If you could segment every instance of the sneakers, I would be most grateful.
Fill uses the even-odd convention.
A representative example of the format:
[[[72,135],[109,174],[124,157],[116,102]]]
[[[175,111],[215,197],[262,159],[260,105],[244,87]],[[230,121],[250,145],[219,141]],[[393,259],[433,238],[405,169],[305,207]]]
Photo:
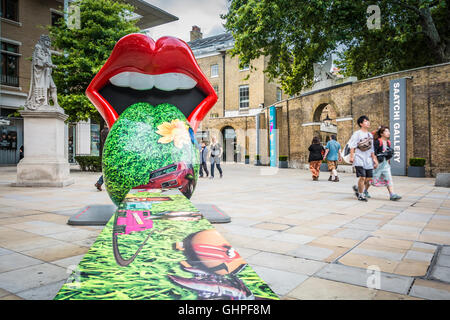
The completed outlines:
[[[318,181],[318,177],[313,177],[313,179],[312,177],[313,181]]]
[[[223,176],[223,174],[220,174],[220,178],[224,177]]]
[[[101,185],[97,182],[97,184],[96,182],[94,186],[100,191],[102,191]]]
[[[332,178],[332,176],[330,176],[328,180],[329,181],[333,181]]]
[[[336,179],[332,181],[334,182],[339,182],[339,179],[337,175],[335,178]]]
[[[367,190],[366,191],[365,189],[364,194],[366,198],[371,198],[371,197]]]
[[[359,195],[358,198],[359,201],[362,201],[367,202],[368,201],[366,197],[362,195]]]
[[[392,201],[396,201],[402,198],[402,197],[396,194],[392,194],[390,197],[391,202]]]

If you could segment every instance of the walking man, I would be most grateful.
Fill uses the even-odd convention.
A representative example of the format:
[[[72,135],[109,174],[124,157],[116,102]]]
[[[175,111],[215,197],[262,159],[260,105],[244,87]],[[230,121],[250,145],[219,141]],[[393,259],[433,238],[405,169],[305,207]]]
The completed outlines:
[[[336,140],[336,135],[331,135],[331,139],[327,144],[325,148],[326,150],[325,149],[324,160],[326,157],[327,161],[328,169],[330,172],[330,176],[328,180],[329,181],[338,182],[339,180],[337,173],[337,168],[338,164],[337,162],[342,160],[339,151],[341,147],[339,143]]]
[[[210,149],[211,174],[210,179],[214,179],[214,164],[216,164],[217,170],[218,168],[220,174],[220,178],[224,177],[223,176],[223,173],[220,165],[220,161],[223,151],[221,144],[217,142],[217,139],[214,135],[211,140]]]
[[[354,132],[349,142],[350,154],[350,162],[355,167],[356,175],[359,179],[358,182],[358,186],[354,185],[353,189],[358,200],[367,202],[370,197],[368,191],[373,174],[373,169],[378,166],[378,161],[374,153],[373,137],[371,133],[369,132],[370,122],[367,116],[364,115],[358,118],[357,123],[361,130]]]
[[[203,140],[201,144],[200,156],[200,160],[201,160],[199,176],[202,177],[203,177],[203,169],[205,172],[207,178],[209,175],[209,173],[207,168],[207,164],[208,148],[207,149],[206,144]]]

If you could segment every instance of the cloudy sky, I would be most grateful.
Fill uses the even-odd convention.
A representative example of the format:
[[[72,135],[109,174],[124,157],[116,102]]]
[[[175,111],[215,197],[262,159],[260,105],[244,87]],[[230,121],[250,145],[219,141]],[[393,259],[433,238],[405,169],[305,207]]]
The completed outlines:
[[[190,32],[193,25],[199,26],[204,38],[226,32],[222,25],[224,22],[219,15],[227,12],[227,0],[145,0],[153,5],[179,18],[179,20],[148,29],[150,34],[155,40],[163,36],[175,36],[185,41],[189,41]]]

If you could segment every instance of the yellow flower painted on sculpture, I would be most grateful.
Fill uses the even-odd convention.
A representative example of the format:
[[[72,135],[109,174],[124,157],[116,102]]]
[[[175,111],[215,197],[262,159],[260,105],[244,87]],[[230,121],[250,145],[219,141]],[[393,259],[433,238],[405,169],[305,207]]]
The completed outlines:
[[[176,119],[169,122],[165,122],[158,126],[158,131],[155,132],[162,136],[157,142],[165,144],[169,143],[173,141],[175,147],[180,148],[185,144],[189,144],[190,138],[188,131],[188,126],[184,122],[179,120],[180,119]]]

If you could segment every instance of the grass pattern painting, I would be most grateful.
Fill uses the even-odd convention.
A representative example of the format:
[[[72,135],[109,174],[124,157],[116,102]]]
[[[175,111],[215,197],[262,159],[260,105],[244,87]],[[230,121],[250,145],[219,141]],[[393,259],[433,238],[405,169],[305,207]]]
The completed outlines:
[[[102,161],[102,165],[106,188],[113,202],[118,206],[130,189],[142,186],[153,187],[177,187],[187,198],[191,196],[197,182],[199,167],[199,155],[195,140],[191,140],[190,127],[184,116],[177,107],[166,103],[155,106],[145,103],[136,103],[126,109],[112,127],[104,145]],[[164,185],[172,182],[174,185]]]
[[[152,218],[153,224],[151,228],[118,235],[117,245],[124,260],[130,259],[139,249],[144,241],[148,238],[145,244],[132,262],[126,266],[119,265],[115,257],[113,245],[114,228],[117,224],[117,214],[109,221],[75,271],[57,294],[55,300],[89,299],[154,300],[241,299],[279,299],[276,295],[214,228],[198,211],[187,198],[180,194],[166,196],[162,193],[138,192],[142,190],[133,190],[124,200],[117,211],[129,210],[150,213],[149,215],[139,214],[138,219]],[[147,205],[138,206],[136,199],[147,199],[139,203]]]

